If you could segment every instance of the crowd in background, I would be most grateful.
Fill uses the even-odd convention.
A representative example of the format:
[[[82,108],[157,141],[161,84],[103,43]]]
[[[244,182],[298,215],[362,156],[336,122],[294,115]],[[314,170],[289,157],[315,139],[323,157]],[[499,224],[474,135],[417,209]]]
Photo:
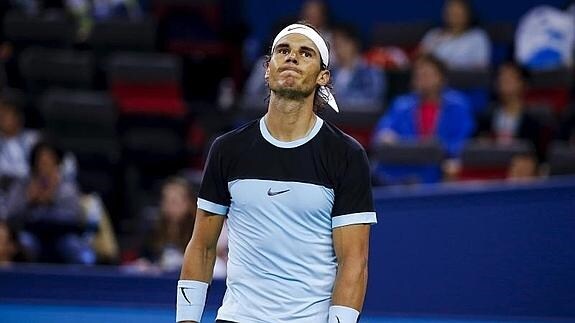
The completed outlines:
[[[267,49],[252,59],[237,57],[250,40],[241,24],[227,23],[215,36],[192,18],[202,17],[209,24],[215,21],[213,9],[202,7],[184,16],[152,1],[124,0],[71,0],[63,1],[15,0],[0,4],[3,21],[0,31],[0,234],[0,267],[15,261],[126,265],[127,270],[154,272],[178,270],[194,225],[195,195],[206,151],[212,138],[265,111],[269,92],[264,77]],[[342,112],[337,118],[324,111],[322,117],[341,126],[365,146],[372,160],[374,185],[412,184],[487,178],[530,180],[552,174],[549,151],[557,142],[568,151],[575,150],[574,58],[575,52],[575,3],[567,3],[564,9],[541,5],[526,12],[517,23],[512,41],[502,47],[510,49],[501,57],[493,54],[503,46],[492,41],[467,0],[446,0],[442,9],[442,25],[426,30],[415,47],[381,43],[367,44],[354,24],[329,20],[329,6],[324,1],[306,0],[298,15],[280,20],[270,32],[270,40],[286,23],[303,20],[315,26],[331,46],[331,83]],[[99,22],[120,20],[138,22],[155,17],[162,21],[155,51],[183,58],[179,79],[149,84],[135,76],[139,88],[125,80],[115,81],[106,68],[98,68],[89,89],[108,93],[117,109],[114,113],[118,152],[109,147],[110,157],[100,164],[84,147],[83,138],[61,138],[58,131],[50,131],[43,99],[50,86],[29,83],[23,65],[29,45],[14,41],[6,21],[13,18],[71,19],[75,25],[72,50],[95,53],[98,64],[109,59],[92,43]],[[468,160],[480,147],[513,151],[503,167],[474,167]],[[225,275],[226,241],[223,233],[219,245],[217,275]],[[566,76],[565,83],[540,80],[548,74]],[[458,86],[453,75],[465,75],[472,86]],[[141,56],[143,61],[156,58],[149,53]],[[152,151],[141,148],[157,144],[158,149]],[[533,85],[542,83],[541,91],[533,91]],[[99,185],[104,177],[108,175],[110,183]],[[485,86],[476,84],[487,74]],[[58,123],[59,131],[71,125]],[[170,150],[172,142],[180,143]]]

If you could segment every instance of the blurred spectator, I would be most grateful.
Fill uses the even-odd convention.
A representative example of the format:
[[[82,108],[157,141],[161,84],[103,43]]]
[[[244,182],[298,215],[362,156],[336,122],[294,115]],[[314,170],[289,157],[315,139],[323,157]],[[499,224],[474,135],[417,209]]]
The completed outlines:
[[[518,62],[530,69],[535,70],[558,68],[564,66],[571,66],[573,63],[573,52],[575,44],[575,14],[568,11],[562,11],[556,8],[546,5],[542,5],[533,8],[526,13],[520,20],[515,35],[515,57]]]
[[[485,69],[489,67],[491,51],[491,43],[485,31],[475,26],[476,22],[470,3],[466,0],[446,0],[443,9],[443,19],[444,23],[443,27],[433,29],[427,32],[423,38],[421,44],[422,51],[426,53],[431,53],[443,61],[451,69]]]
[[[24,228],[22,243],[25,250],[33,260],[39,261],[90,264],[95,263],[96,258],[88,240],[85,236],[86,230],[86,222],[81,210],[78,188],[74,182],[62,180],[60,168],[63,154],[59,149],[49,143],[41,142],[34,147],[31,153],[30,161],[31,177],[13,185],[8,195],[7,208],[8,218]]]
[[[19,252],[18,244],[16,234],[9,225],[5,222],[0,220],[0,268],[9,266],[15,261],[16,257]]]
[[[72,14],[76,19],[78,23],[78,39],[82,41],[88,38],[91,31],[94,21],[102,21],[112,19],[125,19],[136,20],[145,17],[139,0],[65,0],[66,10]]]
[[[507,173],[506,179],[510,181],[519,182],[523,182],[532,180],[538,177],[538,164],[536,160],[532,154],[520,154],[513,157],[509,166]]]
[[[196,197],[192,189],[185,178],[175,177],[167,180],[162,188],[160,205],[159,216],[146,243],[144,253],[145,259],[140,259],[139,263],[143,268],[156,265],[163,270],[169,271],[180,270],[185,249],[193,233],[196,206],[195,203]]]
[[[5,181],[10,181],[16,179],[23,179],[29,175],[28,157],[33,147],[39,139],[39,135],[36,131],[25,129],[24,126],[23,114],[21,110],[22,104],[22,98],[16,95],[10,95],[5,93],[0,98],[0,177]]]
[[[492,108],[479,118],[478,129],[478,136],[483,139],[487,138],[492,140],[499,145],[504,145],[512,143],[518,139],[530,142],[537,151],[537,155],[540,160],[544,158],[544,151],[540,148],[540,144],[542,133],[542,125],[539,120],[526,111],[526,104],[524,100],[524,96],[527,84],[527,74],[517,64],[509,62],[501,65],[498,70],[495,91],[497,95],[497,101]]]
[[[118,262],[119,258],[119,248],[115,232],[112,226],[111,220],[107,210],[100,197],[96,193],[82,195],[80,200],[84,221],[90,230],[85,235],[96,255],[98,263],[103,264],[114,264]]]
[[[474,121],[470,104],[464,95],[459,92],[446,87],[446,69],[444,64],[439,60],[431,55],[422,55],[414,63],[412,74],[412,84],[413,92],[395,98],[386,113],[380,120],[375,128],[372,142],[376,145],[384,143],[391,144],[404,140],[438,140],[444,150],[448,159],[442,168],[448,177],[455,176],[459,169],[456,161],[464,145],[474,130]]]
[[[327,41],[330,42],[332,36],[330,27],[329,14],[329,9],[327,5],[324,1],[318,0],[306,0],[302,6],[300,14],[300,19],[314,26]]]
[[[378,111],[382,110],[386,86],[383,71],[369,65],[361,56],[361,45],[359,36],[355,28],[349,25],[340,25],[333,29],[333,51],[336,58],[336,62],[333,66],[332,71],[332,80],[334,92],[339,104],[344,107],[344,110],[350,111],[365,110]]]

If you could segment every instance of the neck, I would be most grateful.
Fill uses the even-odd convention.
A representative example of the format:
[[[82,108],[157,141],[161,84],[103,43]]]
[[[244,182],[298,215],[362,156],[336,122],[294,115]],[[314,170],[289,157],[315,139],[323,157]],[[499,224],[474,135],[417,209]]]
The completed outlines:
[[[265,117],[265,122],[268,130],[273,137],[281,141],[292,141],[300,139],[306,136],[314,124],[316,119],[313,110],[313,104],[314,94],[302,100],[294,100],[276,95],[272,90],[267,113]]]
[[[422,93],[421,98],[422,101],[433,102],[439,102],[441,97],[441,96],[440,92],[432,91],[426,93]]]
[[[512,97],[503,98],[502,101],[502,106],[504,111],[508,114],[519,114],[523,106],[523,103],[520,97],[514,96],[510,96]]]

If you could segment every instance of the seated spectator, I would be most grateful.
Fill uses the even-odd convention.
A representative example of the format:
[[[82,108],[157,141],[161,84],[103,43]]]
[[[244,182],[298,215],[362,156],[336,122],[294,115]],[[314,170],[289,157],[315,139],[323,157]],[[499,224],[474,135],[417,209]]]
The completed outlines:
[[[361,56],[361,45],[359,37],[356,30],[351,26],[345,25],[341,25],[333,29],[333,49],[336,58],[336,62],[333,66],[332,71],[332,82],[335,96],[338,100],[338,104],[342,106],[344,111],[352,111],[363,110],[380,111],[383,107],[383,100],[385,96],[385,81],[383,71],[369,65]]]
[[[38,142],[39,134],[35,131],[23,128],[24,123],[20,100],[17,96],[5,94],[0,99],[0,177],[4,180],[23,179],[29,175],[28,158],[33,146]]]
[[[413,92],[395,98],[389,109],[376,125],[372,141],[376,145],[385,143],[391,144],[406,140],[437,140],[443,148],[448,159],[443,166],[447,176],[454,177],[458,170],[456,161],[464,145],[474,130],[474,121],[470,105],[466,97],[459,92],[446,87],[445,66],[440,60],[430,55],[422,55],[414,63],[412,74],[412,84]],[[439,180],[438,176],[429,175],[429,182]]]
[[[19,252],[18,244],[16,234],[12,228],[5,222],[0,220],[0,268],[9,267],[16,259]]]
[[[86,264],[93,264],[96,258],[88,240],[84,235],[86,231],[85,218],[81,210],[79,192],[75,183],[71,181],[63,181],[61,174],[62,152],[54,146],[48,143],[41,142],[36,145],[31,152],[30,163],[31,174],[30,178],[14,184],[10,190],[7,201],[7,209],[8,219],[20,225],[24,229],[22,243],[24,250],[31,256],[33,261],[60,262]]]
[[[537,70],[552,69],[573,65],[573,51],[575,47],[575,11],[571,12],[568,10],[564,11],[547,5],[540,5],[531,9],[520,19],[515,36],[515,58],[517,62],[531,70]]]
[[[485,31],[479,28],[474,26],[474,17],[470,3],[466,0],[446,0],[443,9],[443,17],[444,23],[443,27],[432,29],[426,33],[421,42],[421,48],[424,53],[430,53],[442,60],[451,69],[460,69],[464,70],[475,69],[485,69],[489,67],[491,51],[491,43]]]
[[[527,75],[517,64],[509,62],[501,65],[498,70],[495,91],[497,95],[497,102],[484,114],[479,119],[477,134],[479,138],[487,138],[492,140],[499,145],[503,145],[511,143],[518,139],[530,142],[537,151],[537,157],[541,160],[544,156],[544,152],[541,148],[542,128],[541,122],[536,118],[526,111],[526,104],[524,100],[524,95],[527,84]]]
[[[146,243],[144,252],[145,260],[141,259],[140,265],[157,265],[160,269],[168,271],[180,270],[185,249],[193,233],[196,206],[195,203],[195,195],[185,178],[174,177],[167,180],[162,188],[161,193],[159,216]]]
[[[307,0],[302,4],[300,15],[300,19],[308,23],[317,28],[320,33],[328,42],[331,41],[331,37],[332,35],[330,26],[329,15],[329,9],[327,5],[324,1],[318,0]]]
[[[113,19],[124,19],[135,20],[143,18],[144,14],[139,0],[113,0],[101,1],[79,0],[67,0],[65,3],[66,10],[76,19],[78,26],[77,34],[78,40],[82,41],[88,38],[93,26],[94,21],[103,21]]]

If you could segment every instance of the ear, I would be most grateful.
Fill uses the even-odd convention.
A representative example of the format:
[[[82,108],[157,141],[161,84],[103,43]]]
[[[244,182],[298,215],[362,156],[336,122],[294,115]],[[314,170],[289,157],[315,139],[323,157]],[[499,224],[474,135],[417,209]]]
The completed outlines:
[[[316,82],[318,85],[323,86],[327,85],[329,83],[330,77],[330,71],[328,70],[321,70],[318,75]]]
[[[269,64],[266,64],[265,75],[264,73],[264,78],[267,84],[269,77],[270,70],[269,68]]]

